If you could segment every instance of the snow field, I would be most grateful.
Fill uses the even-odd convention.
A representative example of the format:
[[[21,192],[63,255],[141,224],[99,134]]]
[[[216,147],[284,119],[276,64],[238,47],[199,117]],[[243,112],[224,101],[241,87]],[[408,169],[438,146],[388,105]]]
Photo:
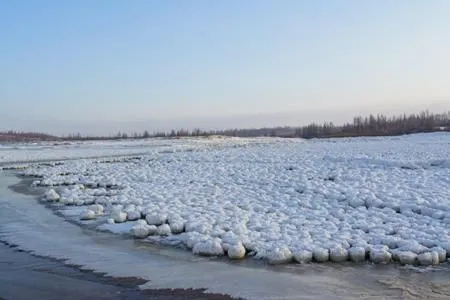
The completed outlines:
[[[98,160],[80,159],[53,166],[31,165],[24,174],[39,177],[37,184],[53,187],[45,196],[46,201],[58,201],[66,205],[86,206],[87,210],[81,215],[81,219],[105,218],[108,226],[113,227],[126,222],[135,222],[130,233],[137,238],[143,239],[161,236],[160,240],[178,241],[198,255],[226,255],[232,259],[239,259],[248,256],[266,260],[272,264],[291,263],[362,261],[368,259],[374,263],[398,262],[404,264],[432,265],[444,262],[450,254],[450,134],[426,134],[401,137],[322,140],[278,140],[274,143],[256,143],[244,145],[216,147],[200,151],[174,151],[141,156],[133,160],[119,159],[106,163]],[[93,205],[100,205],[103,209],[93,209]]]

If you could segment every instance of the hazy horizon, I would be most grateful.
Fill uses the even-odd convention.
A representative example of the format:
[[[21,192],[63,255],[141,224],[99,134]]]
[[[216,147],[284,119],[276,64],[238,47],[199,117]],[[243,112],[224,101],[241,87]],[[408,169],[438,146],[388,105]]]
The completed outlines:
[[[0,130],[40,131],[58,135],[74,133],[107,135],[119,131],[168,130],[172,128],[192,128],[212,129],[296,125],[327,121],[342,123],[357,115],[373,113],[393,114],[415,112],[427,109],[436,112],[450,110],[450,18],[450,2],[443,0],[359,1],[355,0],[283,1],[239,1],[213,2],[202,0],[189,2],[179,1],[94,1],[60,2],[55,0],[29,1],[6,1],[0,4],[0,98]]]

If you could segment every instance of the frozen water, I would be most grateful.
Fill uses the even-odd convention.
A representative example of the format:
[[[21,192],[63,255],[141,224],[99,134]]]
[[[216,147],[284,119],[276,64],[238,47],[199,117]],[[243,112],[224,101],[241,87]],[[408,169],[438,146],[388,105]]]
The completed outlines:
[[[134,157],[122,157],[70,160],[62,163],[30,164],[22,173],[40,178],[38,185],[50,186],[60,192],[60,204],[86,206],[94,203],[103,206],[104,220],[113,219],[115,224],[105,224],[111,229],[121,224],[145,218],[149,225],[157,226],[156,235],[171,235],[171,241],[178,241],[190,248],[201,242],[221,239],[221,250],[227,252],[232,245],[242,244],[247,252],[256,253],[255,257],[271,261],[303,260],[298,250],[309,251],[316,262],[335,261],[362,261],[368,252],[372,262],[381,263],[400,260],[399,253],[432,254],[432,264],[444,261],[449,254],[450,206],[450,134],[440,133],[392,137],[317,140],[259,139],[186,140],[143,142],[149,151]],[[97,155],[109,154],[113,143],[102,145],[91,144],[91,151]],[[134,151],[140,147],[132,143],[121,142],[119,148]],[[74,150],[67,146],[67,152]]]

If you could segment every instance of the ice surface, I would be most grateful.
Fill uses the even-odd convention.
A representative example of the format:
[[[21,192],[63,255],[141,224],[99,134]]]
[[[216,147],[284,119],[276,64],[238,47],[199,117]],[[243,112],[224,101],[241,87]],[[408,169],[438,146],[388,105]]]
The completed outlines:
[[[220,248],[228,252],[232,246],[241,243],[247,252],[254,252],[256,257],[272,261],[304,261],[298,250],[310,253],[316,262],[353,260],[362,261],[368,252],[371,260],[376,263],[416,261],[411,254],[424,255],[422,261],[433,264],[449,255],[450,241],[450,134],[439,133],[392,137],[317,140],[247,139],[225,139],[220,141],[186,140],[146,142],[148,152],[135,157],[80,159],[47,165],[31,164],[22,173],[37,177],[41,183],[54,189],[60,189],[60,204],[86,206],[99,203],[104,209],[105,218],[114,218],[114,224],[105,224],[109,229],[125,224],[131,232],[130,221],[145,218],[149,225],[159,226],[155,233],[163,235],[172,233],[171,240],[178,240],[189,248],[207,249],[214,239],[221,239]],[[91,145],[92,154],[109,154],[113,144],[106,146]],[[122,142],[119,148],[133,151],[140,147]],[[68,145],[66,151],[76,151]]]

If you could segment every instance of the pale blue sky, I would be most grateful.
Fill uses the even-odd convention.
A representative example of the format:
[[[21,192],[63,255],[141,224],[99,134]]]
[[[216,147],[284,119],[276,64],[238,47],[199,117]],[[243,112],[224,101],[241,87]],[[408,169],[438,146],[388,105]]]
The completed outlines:
[[[446,0],[314,0],[271,1],[263,0],[196,0],[188,1],[86,0],[72,1],[2,0],[0,6],[0,130],[12,128],[43,130],[59,133],[81,130],[87,133],[112,132],[124,124],[152,129],[157,127],[184,126],[222,127],[300,124],[311,121],[311,115],[318,121],[328,118],[339,120],[360,112],[385,112],[450,106],[450,1]],[[265,121],[251,116],[266,115]]]

